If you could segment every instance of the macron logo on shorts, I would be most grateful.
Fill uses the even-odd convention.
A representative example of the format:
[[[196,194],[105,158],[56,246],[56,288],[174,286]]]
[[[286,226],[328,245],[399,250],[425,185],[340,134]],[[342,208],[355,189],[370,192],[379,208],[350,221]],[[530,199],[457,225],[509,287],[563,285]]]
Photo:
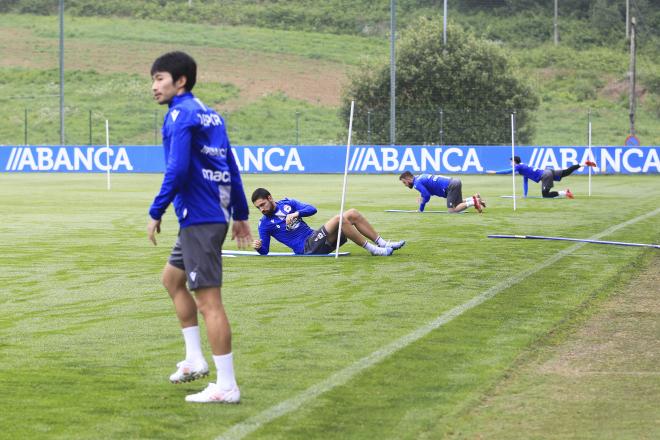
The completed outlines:
[[[192,272],[189,274],[191,281],[195,282],[197,275],[197,273],[196,272]]]

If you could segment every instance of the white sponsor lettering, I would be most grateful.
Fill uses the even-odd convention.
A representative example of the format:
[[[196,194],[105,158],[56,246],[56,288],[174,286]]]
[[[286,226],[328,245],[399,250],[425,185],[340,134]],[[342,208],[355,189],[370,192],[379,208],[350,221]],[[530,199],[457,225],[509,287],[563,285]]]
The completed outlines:
[[[423,148],[421,152],[421,166],[424,170],[428,169],[439,170],[441,169],[441,158],[442,148],[433,148],[434,153],[433,157],[427,148]],[[404,170],[400,168],[400,172]]]
[[[607,150],[601,149],[601,167],[604,171],[610,168],[615,172],[620,172],[621,170],[620,165],[621,149],[617,147],[614,151],[614,157],[611,156]]]
[[[472,170],[482,172],[484,169],[474,148],[464,148],[452,147],[445,150],[439,147],[433,148],[421,147],[407,147],[402,150],[392,147],[357,147],[351,157],[349,167],[350,171],[385,172],[402,171],[410,168],[415,171],[422,171],[437,172],[442,170],[456,172]]]
[[[560,150],[561,158],[561,168],[567,168],[579,162],[576,161],[577,156],[577,152],[573,149],[567,149],[563,148]]]
[[[211,114],[202,113],[198,113],[197,116],[199,120],[201,125],[205,127],[222,125],[222,121],[218,114],[213,113]]]
[[[203,148],[199,151],[203,154],[211,156],[226,157],[227,157],[227,148],[221,148],[215,147],[203,146]]]
[[[244,172],[257,171],[255,172],[270,171],[304,171],[305,169],[298,151],[295,147],[289,149],[287,153],[284,148],[278,147],[273,147],[267,148],[263,147],[259,147],[255,149],[247,148],[243,149],[243,155],[241,158],[235,149],[232,150],[236,159],[237,164],[240,171]]]
[[[220,183],[231,183],[231,175],[229,171],[218,171],[220,170],[215,171],[207,169],[202,169],[202,172],[204,179],[215,182]]]
[[[658,155],[657,149],[650,149],[645,162],[642,168],[642,173],[648,173],[652,167],[655,168],[655,172],[660,172],[660,158]]]
[[[382,157],[382,170],[386,172],[396,171],[398,169],[397,152],[396,148],[387,147],[381,149]]]
[[[90,147],[85,148],[81,147],[68,148],[60,147],[36,147],[32,148],[17,148],[16,153],[12,152],[12,162],[8,162],[6,169],[14,171],[104,171],[111,170],[116,171],[122,168],[127,171],[132,171],[133,167],[127,153],[126,148],[122,147],[115,150],[107,147],[98,148]]]
[[[557,169],[561,168],[558,162],[554,152],[551,148],[547,148],[544,153],[545,153],[539,163],[538,168],[544,169],[548,168]]]
[[[405,148],[404,153],[399,165],[399,170],[405,169],[407,167],[412,167],[412,169],[416,171],[420,171],[421,169],[416,160],[413,150],[410,148]]]
[[[475,148],[468,148],[465,160],[463,164],[462,171],[467,171],[470,167],[474,167],[475,170],[483,173],[484,169],[480,162],[477,154]]]
[[[398,147],[386,146],[358,146],[351,149],[349,160],[349,171],[354,172],[394,173],[409,170],[418,173],[472,173],[485,171],[482,162],[495,169],[501,164],[508,162],[509,154],[480,147],[449,147],[419,146]],[[39,171],[64,172],[135,171],[135,165],[140,170],[148,169],[158,171],[158,159],[133,147],[110,147],[14,146],[0,148],[0,171],[21,172]],[[590,150],[584,147],[531,147],[523,146],[515,152],[530,166],[542,169],[551,168],[562,169],[591,160],[599,165],[591,170],[607,173],[660,173],[660,160],[658,147],[594,147]],[[308,171],[342,172],[344,164],[344,156],[331,147],[319,146],[317,151],[303,150],[312,162],[306,165],[301,158],[298,147],[241,147],[233,150],[238,168],[243,172],[304,172]],[[208,170],[204,172],[206,179],[224,184],[230,181],[229,174]],[[229,149],[203,146],[200,151],[205,155],[226,157]],[[583,167],[579,172],[585,173],[589,170]],[[337,161],[336,169],[329,165]]]
[[[634,147],[598,148],[584,148],[581,155],[578,148],[571,148],[567,147],[559,148],[542,147],[533,149],[528,165],[541,169],[565,169],[576,164],[583,164],[587,161],[593,161],[598,164],[592,170],[613,173],[637,173],[660,172],[660,159],[656,148],[643,149]],[[556,156],[561,157],[559,161]]]
[[[636,148],[628,148],[623,155],[623,162],[625,163],[629,163],[630,157],[633,154],[641,158],[643,157],[643,153],[640,149]],[[629,167],[628,170],[634,173],[637,173],[641,171],[641,167]]]
[[[453,172],[457,172],[461,170],[461,165],[452,165],[449,160],[450,155],[455,155],[460,158],[464,155],[461,149],[454,147],[446,149],[443,155],[443,162],[444,168],[448,171]]]

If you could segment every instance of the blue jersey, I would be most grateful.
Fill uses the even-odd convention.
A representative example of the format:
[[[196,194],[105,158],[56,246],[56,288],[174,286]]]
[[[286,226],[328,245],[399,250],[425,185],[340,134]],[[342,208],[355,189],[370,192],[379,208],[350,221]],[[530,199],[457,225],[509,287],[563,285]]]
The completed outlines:
[[[246,220],[248,216],[248,207],[239,171],[230,146],[223,119],[213,110],[208,108],[190,93],[174,96],[169,105],[169,110],[165,116],[162,132],[166,169],[160,190],[149,210],[151,218],[159,220],[172,202],[181,227],[205,223],[228,223],[232,215],[235,220]]]
[[[524,196],[527,196],[528,190],[528,179],[530,179],[536,183],[538,183],[541,179],[544,171],[540,169],[531,167],[525,164],[515,164],[515,172],[523,176],[523,190]],[[508,174],[512,173],[512,169],[508,168],[500,171],[496,171],[496,174]]]
[[[260,219],[258,227],[259,236],[263,246],[257,252],[263,255],[268,254],[270,245],[270,237],[272,236],[277,240],[290,248],[297,254],[303,254],[305,242],[310,235],[314,232],[301,218],[314,215],[317,211],[314,206],[305,204],[296,200],[286,198],[276,202],[275,210],[272,215],[265,215]],[[298,212],[299,216],[294,223],[288,226],[286,224],[286,215]]]
[[[423,212],[426,204],[433,195],[445,198],[447,197],[447,188],[451,180],[452,179],[443,176],[427,174],[421,174],[413,179],[413,188],[417,190],[421,193],[421,198],[422,200],[419,207],[419,211]]]

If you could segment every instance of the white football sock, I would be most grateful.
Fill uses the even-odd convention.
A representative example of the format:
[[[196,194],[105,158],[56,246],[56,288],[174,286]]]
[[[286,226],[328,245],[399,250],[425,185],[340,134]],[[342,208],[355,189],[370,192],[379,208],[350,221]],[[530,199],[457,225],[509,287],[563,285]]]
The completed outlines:
[[[237,386],[234,373],[233,362],[233,353],[222,355],[212,355],[217,371],[217,385],[223,390],[230,390]]]
[[[474,199],[471,197],[469,197],[464,200],[464,201],[466,204],[466,205],[468,208],[474,206]]]
[[[203,354],[201,348],[201,342],[199,326],[193,326],[191,327],[183,328],[182,331],[185,343],[186,351],[186,360],[191,361],[198,361],[204,359]]]
[[[561,197],[565,197],[566,195],[566,191],[558,191],[559,196]]]
[[[390,248],[384,247],[380,247],[375,245],[368,242],[364,242],[366,243],[362,246],[373,255],[387,255],[387,250]]]
[[[376,239],[375,242],[379,247],[384,247],[387,245],[387,241],[385,240],[379,235]]]

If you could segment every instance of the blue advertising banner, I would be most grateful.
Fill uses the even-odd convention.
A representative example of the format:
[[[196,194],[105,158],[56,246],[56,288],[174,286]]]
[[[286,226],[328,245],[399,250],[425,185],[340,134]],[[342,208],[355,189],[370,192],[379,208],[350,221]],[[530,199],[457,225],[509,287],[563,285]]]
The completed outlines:
[[[164,171],[164,154],[161,146],[2,146],[0,150],[0,172],[91,172],[146,173],[160,173]],[[454,174],[478,174],[490,170],[498,170],[508,168],[511,146],[353,146],[349,153],[349,172],[362,174],[399,173],[403,171]],[[515,151],[525,163],[537,168],[566,168],[576,163],[582,163],[586,160],[594,160],[598,165],[595,171],[605,173],[660,173],[660,159],[657,146],[641,147],[624,147],[618,146],[592,147],[591,153],[585,146],[518,146]],[[240,170],[245,173],[344,173],[346,146],[237,146],[232,149]]]

